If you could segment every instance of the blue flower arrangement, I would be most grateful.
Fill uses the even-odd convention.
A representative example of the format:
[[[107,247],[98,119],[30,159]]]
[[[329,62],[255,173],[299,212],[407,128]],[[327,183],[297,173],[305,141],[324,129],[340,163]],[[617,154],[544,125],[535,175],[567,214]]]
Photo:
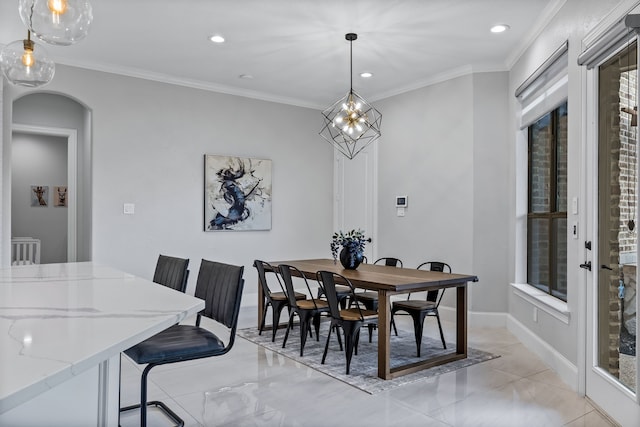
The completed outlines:
[[[364,251],[365,245],[368,240],[365,236],[364,231],[360,229],[356,230],[351,230],[346,233],[340,231],[333,234],[331,245],[331,250],[334,260],[334,262],[337,261],[339,249],[342,247],[347,249],[349,251],[362,254]]]

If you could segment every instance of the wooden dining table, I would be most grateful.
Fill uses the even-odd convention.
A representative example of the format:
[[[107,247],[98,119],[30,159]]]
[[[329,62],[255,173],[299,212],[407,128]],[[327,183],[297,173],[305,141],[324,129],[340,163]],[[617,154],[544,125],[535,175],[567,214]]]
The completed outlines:
[[[303,260],[274,261],[269,263],[275,267],[281,264],[287,264],[296,267],[308,278],[315,279],[317,271],[324,270],[340,274],[347,278],[355,287],[378,292],[378,325],[390,325],[392,295],[434,290],[446,288],[456,288],[456,350],[445,354],[403,365],[391,367],[390,346],[390,330],[388,326],[378,328],[378,376],[383,379],[390,379],[467,357],[467,285],[479,281],[475,275],[465,274],[456,274],[369,264],[362,264],[355,270],[344,269],[340,263],[330,259],[307,259]],[[265,307],[261,286],[258,286],[259,294],[258,309],[259,320]]]

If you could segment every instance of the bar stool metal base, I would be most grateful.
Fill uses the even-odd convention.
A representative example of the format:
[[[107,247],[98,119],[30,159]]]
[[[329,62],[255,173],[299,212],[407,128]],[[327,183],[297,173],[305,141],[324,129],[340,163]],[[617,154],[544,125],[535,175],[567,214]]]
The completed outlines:
[[[151,401],[146,403],[147,408],[152,407],[152,406],[157,408],[176,424],[176,427],[184,427],[184,422],[175,412],[170,409],[167,405],[160,401]],[[121,413],[136,409],[140,409],[141,404],[137,404],[129,406],[120,409],[120,413]]]

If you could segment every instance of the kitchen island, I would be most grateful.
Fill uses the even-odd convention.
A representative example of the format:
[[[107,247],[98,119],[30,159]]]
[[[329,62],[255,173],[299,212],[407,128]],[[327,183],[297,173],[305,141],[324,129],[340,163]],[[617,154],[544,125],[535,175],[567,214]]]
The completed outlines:
[[[128,348],[204,309],[204,301],[112,268],[86,262],[75,263],[16,266],[0,269],[0,413],[0,425],[23,426],[43,425],[54,426],[118,426],[120,353]]]

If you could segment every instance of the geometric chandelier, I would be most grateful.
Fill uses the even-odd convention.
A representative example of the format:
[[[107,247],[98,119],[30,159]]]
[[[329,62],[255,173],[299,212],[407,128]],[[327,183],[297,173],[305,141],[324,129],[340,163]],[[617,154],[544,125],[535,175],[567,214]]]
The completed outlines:
[[[349,93],[322,112],[324,123],[320,135],[348,158],[352,159],[367,146],[381,136],[380,129],[382,117],[381,113],[361,97],[353,91],[353,75],[352,42],[357,39],[357,34],[349,33],[344,36],[350,43],[350,75],[351,81]]]
[[[55,72],[55,65],[43,48],[31,39],[32,35],[49,44],[65,46],[78,42],[87,35],[93,19],[92,8],[87,0],[19,0],[18,11],[28,31],[27,39],[13,42],[5,46],[0,52],[0,67],[4,75],[11,84],[29,87],[37,87],[47,85],[51,80]]]

